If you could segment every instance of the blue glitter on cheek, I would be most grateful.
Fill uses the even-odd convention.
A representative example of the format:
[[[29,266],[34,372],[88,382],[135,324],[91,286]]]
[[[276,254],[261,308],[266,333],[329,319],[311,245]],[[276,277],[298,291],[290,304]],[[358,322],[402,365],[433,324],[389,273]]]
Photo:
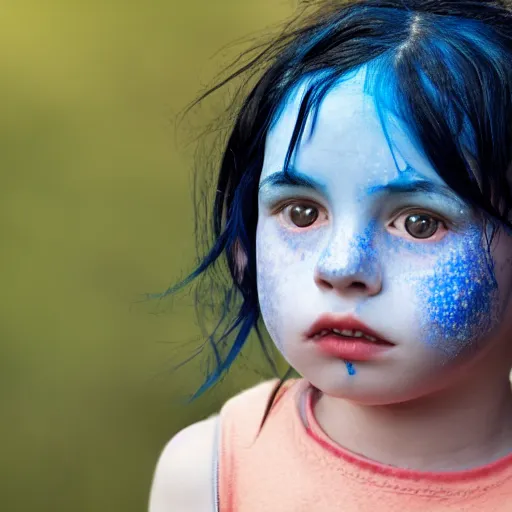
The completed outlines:
[[[356,371],[354,365],[350,362],[347,361],[345,362],[347,370],[349,375],[352,376],[356,374]]]
[[[464,235],[454,234],[438,248],[440,254],[431,273],[427,277],[418,280],[417,296],[419,304],[424,307],[421,321],[422,331],[427,333],[426,340],[428,344],[442,351],[449,357],[453,358],[469,347],[474,347],[490,332],[497,322],[499,306],[497,285],[493,270],[489,265],[487,250],[483,245],[481,230],[473,227]]]

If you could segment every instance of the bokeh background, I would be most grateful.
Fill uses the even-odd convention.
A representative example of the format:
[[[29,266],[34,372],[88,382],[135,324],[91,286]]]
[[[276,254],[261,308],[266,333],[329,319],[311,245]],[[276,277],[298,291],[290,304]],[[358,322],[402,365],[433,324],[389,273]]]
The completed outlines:
[[[0,389],[1,399],[0,511],[140,512],[146,509],[154,467],[163,445],[181,428],[216,411],[227,397],[261,379],[247,356],[220,386],[189,406],[183,400],[199,386],[203,377],[197,361],[175,373],[169,369],[190,353],[189,346],[200,338],[190,295],[184,294],[171,303],[137,302],[145,293],[159,292],[191,270],[195,256],[192,195],[193,137],[216,106],[195,115],[183,134],[176,133],[176,117],[244,46],[224,47],[244,36],[257,34],[291,15],[297,4],[293,0],[142,1],[24,0],[3,2],[0,26],[0,141],[3,167],[1,193],[2,264]]]

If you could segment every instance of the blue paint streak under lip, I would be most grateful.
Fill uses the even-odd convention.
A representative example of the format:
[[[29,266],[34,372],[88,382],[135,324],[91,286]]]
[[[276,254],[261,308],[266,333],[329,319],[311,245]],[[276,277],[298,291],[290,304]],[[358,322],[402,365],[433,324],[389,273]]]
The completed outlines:
[[[346,367],[349,375],[352,376],[356,374],[356,371],[352,363],[347,361],[345,361]]]

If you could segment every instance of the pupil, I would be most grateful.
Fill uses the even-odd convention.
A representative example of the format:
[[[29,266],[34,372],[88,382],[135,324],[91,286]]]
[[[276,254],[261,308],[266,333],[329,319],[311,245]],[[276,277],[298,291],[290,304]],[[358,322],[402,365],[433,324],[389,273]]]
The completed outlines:
[[[314,223],[318,216],[318,212],[316,208],[311,206],[306,206],[296,205],[291,209],[290,216],[292,221],[296,226],[301,227],[307,227]]]
[[[414,214],[409,216],[406,220],[405,224],[406,230],[412,237],[423,239],[428,238],[434,235],[438,228],[438,221],[431,217],[427,215]]]

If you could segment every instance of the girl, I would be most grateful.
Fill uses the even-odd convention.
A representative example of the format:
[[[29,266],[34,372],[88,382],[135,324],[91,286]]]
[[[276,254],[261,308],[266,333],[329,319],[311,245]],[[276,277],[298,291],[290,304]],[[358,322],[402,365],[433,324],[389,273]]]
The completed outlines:
[[[302,25],[283,34],[252,62],[268,66],[240,108],[221,163],[213,215],[216,241],[194,278],[225,256],[241,305],[221,336],[211,338],[218,364],[202,388],[207,389],[230,366],[261,316],[275,345],[301,378],[264,382],[226,402],[219,415],[186,428],[168,443],[157,466],[150,499],[150,511],[292,512],[301,511],[512,511],[512,398],[508,376],[512,361],[512,9],[504,1],[356,0],[323,2]],[[223,305],[223,320],[233,300],[230,294]]]

